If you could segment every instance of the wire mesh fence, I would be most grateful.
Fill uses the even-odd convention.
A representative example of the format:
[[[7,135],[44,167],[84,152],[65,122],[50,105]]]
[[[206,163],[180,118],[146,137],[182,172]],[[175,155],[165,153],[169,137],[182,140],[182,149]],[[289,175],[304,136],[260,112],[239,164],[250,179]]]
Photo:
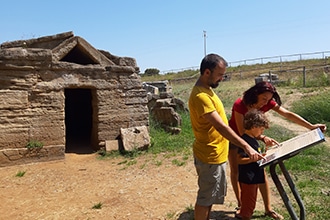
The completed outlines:
[[[325,59],[316,59],[305,61],[290,62],[274,63],[270,63],[262,65],[257,65],[249,66],[252,68],[246,68],[242,67],[234,68],[229,72],[227,72],[231,80],[238,80],[248,78],[255,77],[255,82],[262,81],[269,81],[275,84],[282,85],[291,85],[299,87],[324,86],[330,86],[330,59],[329,57]]]

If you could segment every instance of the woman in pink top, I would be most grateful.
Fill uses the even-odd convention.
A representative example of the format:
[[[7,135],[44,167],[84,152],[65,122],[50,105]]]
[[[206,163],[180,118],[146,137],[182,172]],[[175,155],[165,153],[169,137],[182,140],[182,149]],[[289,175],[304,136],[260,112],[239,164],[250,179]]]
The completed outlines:
[[[311,124],[300,116],[286,109],[281,106],[281,100],[274,86],[268,82],[259,82],[243,93],[243,98],[238,98],[233,104],[231,117],[229,121],[229,126],[240,136],[244,133],[243,122],[244,116],[250,109],[256,109],[265,112],[272,110],[289,120],[311,130],[319,128],[324,132],[326,129],[326,124]],[[234,145],[230,143],[229,156],[228,158],[230,166],[230,176],[233,189],[236,196],[238,205],[237,209],[241,206],[240,196],[240,189],[238,181],[238,171],[237,156],[238,148]],[[265,214],[275,219],[280,219],[278,214],[271,209],[270,202],[270,194],[267,177],[265,183],[260,185],[260,190],[264,202],[265,210]],[[262,134],[258,139],[263,141],[267,146],[278,144],[275,140]]]

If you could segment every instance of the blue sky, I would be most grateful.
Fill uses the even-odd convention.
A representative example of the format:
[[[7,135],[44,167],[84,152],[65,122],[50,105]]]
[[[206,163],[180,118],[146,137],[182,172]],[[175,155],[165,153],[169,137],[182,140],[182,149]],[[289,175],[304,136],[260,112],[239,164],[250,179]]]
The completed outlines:
[[[37,0],[24,1],[6,0],[1,2],[0,25],[1,23],[0,42],[35,38],[70,31],[83,38],[96,48],[108,51],[116,56],[126,56],[135,58],[141,72],[148,68],[156,68],[162,71],[174,70],[199,66],[200,62],[204,55],[204,49],[209,53],[218,53],[230,62],[254,58],[303,53],[330,51],[330,0],[316,0],[312,1],[300,0],[285,0],[269,1],[243,0],[237,1],[205,0],[123,0],[66,1],[60,0],[55,1]],[[204,47],[204,40],[203,31],[206,31],[206,47]]]

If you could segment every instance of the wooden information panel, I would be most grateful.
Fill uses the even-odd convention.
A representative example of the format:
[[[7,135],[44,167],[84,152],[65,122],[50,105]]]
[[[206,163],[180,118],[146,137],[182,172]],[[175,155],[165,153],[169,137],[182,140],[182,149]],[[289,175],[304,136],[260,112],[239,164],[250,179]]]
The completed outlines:
[[[273,163],[281,159],[285,159],[285,158],[293,156],[301,151],[306,148],[326,140],[325,139],[324,136],[322,132],[319,128],[317,128],[288,140],[281,143],[280,144],[269,149],[266,153],[265,159],[259,161],[259,166],[262,167]]]

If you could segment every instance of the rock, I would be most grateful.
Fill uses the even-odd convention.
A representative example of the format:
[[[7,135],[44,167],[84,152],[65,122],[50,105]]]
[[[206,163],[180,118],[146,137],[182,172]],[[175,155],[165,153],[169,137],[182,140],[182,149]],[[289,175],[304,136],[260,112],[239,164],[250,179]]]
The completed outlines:
[[[126,128],[122,128],[120,129],[121,135],[121,139],[123,143],[123,150],[128,151],[146,149],[148,148],[150,144],[150,140],[148,128],[145,126],[139,126],[137,127]]]

